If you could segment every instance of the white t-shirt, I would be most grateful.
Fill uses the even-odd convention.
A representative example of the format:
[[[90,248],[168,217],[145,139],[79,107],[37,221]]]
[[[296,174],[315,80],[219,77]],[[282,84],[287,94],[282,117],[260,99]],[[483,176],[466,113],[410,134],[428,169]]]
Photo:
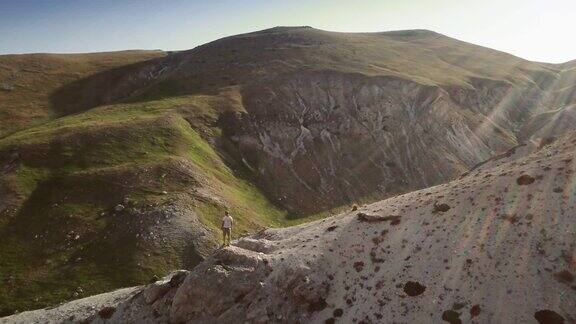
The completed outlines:
[[[225,215],[222,220],[223,222],[223,227],[226,228],[230,228],[232,227],[233,219],[231,216],[227,215]]]

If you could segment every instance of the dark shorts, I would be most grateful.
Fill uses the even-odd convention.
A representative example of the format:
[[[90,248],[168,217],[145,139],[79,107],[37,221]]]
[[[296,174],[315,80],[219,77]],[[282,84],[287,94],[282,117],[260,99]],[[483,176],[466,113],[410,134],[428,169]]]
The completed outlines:
[[[231,235],[231,228],[224,228],[222,229],[224,234],[229,235]]]

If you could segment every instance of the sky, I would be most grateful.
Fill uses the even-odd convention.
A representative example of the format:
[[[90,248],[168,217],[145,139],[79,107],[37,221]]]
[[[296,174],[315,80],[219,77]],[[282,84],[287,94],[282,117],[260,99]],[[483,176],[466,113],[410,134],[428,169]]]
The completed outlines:
[[[465,41],[503,51],[534,61],[560,63],[576,59],[576,43],[573,39],[576,28],[576,0],[319,0],[315,1],[293,0],[210,0],[206,1],[182,0],[0,0],[0,54],[12,54],[42,52],[63,53],[92,52],[134,49],[184,50],[222,37],[279,26],[309,26],[330,31],[367,32],[412,29],[429,29]]]

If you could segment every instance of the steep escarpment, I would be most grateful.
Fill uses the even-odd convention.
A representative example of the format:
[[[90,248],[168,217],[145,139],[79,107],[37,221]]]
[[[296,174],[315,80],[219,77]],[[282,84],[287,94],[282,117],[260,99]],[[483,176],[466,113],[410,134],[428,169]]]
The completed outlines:
[[[6,323],[59,320],[88,320],[96,323],[117,322],[200,322],[223,323],[248,321],[252,323],[289,322],[331,323],[428,322],[461,323],[471,321],[482,323],[509,322],[568,323],[576,319],[576,297],[574,293],[576,278],[576,226],[574,220],[574,152],[576,137],[573,133],[529,155],[477,170],[462,178],[442,185],[402,195],[362,207],[358,210],[304,225],[285,229],[269,229],[234,242],[234,246],[222,249],[189,272],[176,272],[163,280],[144,287],[137,287],[73,302],[54,309],[28,312],[5,319]]]
[[[248,87],[244,90],[246,113],[230,116],[226,120],[224,134],[235,144],[237,159],[242,161],[257,174],[266,191],[282,205],[295,212],[310,213],[348,203],[366,197],[378,197],[437,184],[465,171],[471,166],[514,144],[514,136],[495,125],[484,125],[485,120],[454,102],[446,91],[436,86],[425,86],[395,77],[370,77],[329,72],[314,72],[291,76],[276,83]]]

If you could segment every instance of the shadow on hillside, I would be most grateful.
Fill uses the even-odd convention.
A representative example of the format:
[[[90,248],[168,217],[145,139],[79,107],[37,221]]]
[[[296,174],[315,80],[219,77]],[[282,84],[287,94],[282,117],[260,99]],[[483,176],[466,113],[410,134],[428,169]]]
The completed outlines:
[[[53,92],[50,96],[50,104],[58,116],[62,116],[82,112],[101,105],[108,104],[122,100],[133,95],[140,90],[150,85],[155,80],[144,77],[136,77],[141,73],[162,60],[162,58],[157,58],[145,61],[123,66],[97,73],[67,84]]]

